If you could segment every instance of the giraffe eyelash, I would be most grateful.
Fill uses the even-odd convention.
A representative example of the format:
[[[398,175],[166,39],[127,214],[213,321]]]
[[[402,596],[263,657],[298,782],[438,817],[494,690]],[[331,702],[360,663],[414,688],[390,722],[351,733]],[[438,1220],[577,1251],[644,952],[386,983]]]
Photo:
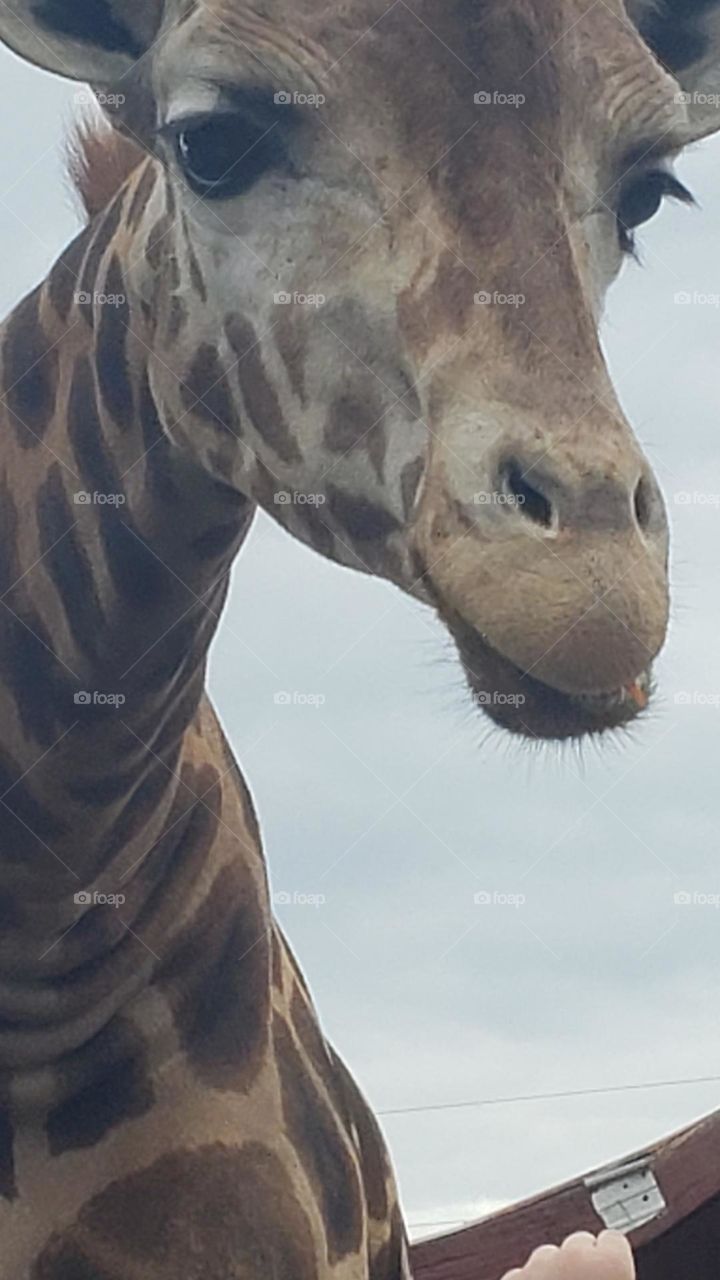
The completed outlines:
[[[691,191],[667,169],[655,168],[630,177],[621,184],[616,206],[616,219],[621,250],[628,255],[636,255],[637,239],[635,233],[638,228],[651,220],[660,209],[665,199],[673,199],[689,206],[695,205],[696,201]]]

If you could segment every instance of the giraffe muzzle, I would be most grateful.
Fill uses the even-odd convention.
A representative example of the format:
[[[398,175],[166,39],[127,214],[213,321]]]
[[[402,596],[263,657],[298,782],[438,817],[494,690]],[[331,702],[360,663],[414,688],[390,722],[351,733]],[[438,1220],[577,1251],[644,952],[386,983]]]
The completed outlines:
[[[470,687],[479,706],[506,729],[538,738],[580,736],[625,724],[647,707],[652,691],[652,665],[663,644],[668,626],[667,527],[664,505],[656,483],[639,450],[633,447],[622,461],[601,467],[569,458],[557,464],[514,448],[488,466],[486,487],[471,495],[459,482],[459,468],[446,449],[435,451],[414,531],[429,593],[457,644]]]

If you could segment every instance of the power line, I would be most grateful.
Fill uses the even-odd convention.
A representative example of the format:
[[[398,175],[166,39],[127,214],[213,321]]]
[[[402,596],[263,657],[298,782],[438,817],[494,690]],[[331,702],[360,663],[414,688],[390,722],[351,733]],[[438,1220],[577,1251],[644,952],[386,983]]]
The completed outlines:
[[[410,1230],[414,1230],[425,1229],[437,1227],[443,1227],[465,1225],[468,1219],[461,1219],[459,1220],[445,1220],[430,1222],[422,1222],[414,1223],[410,1222],[407,1224]]]
[[[720,1083],[720,1075],[709,1076],[581,1089],[470,1100],[437,1104],[430,1104],[381,1110],[376,1113],[381,1117],[391,1117],[423,1113],[486,1107],[530,1102],[559,1100],[573,1098],[586,1097],[699,1085]]]

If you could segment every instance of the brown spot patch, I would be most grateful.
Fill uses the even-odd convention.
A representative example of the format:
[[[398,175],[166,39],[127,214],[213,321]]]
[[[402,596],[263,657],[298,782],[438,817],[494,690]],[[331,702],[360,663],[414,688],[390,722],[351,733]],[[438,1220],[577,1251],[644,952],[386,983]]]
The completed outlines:
[[[396,1205],[392,1219],[391,1238],[377,1253],[370,1261],[368,1280],[398,1280],[407,1273],[403,1266],[405,1231],[399,1210]]]
[[[336,1077],[345,1099],[348,1111],[357,1131],[363,1179],[369,1216],[378,1221],[384,1221],[389,1214],[388,1185],[389,1167],[383,1138],[376,1120],[350,1073],[337,1055],[332,1053]]]
[[[421,292],[411,284],[399,294],[397,305],[397,315],[400,331],[417,361],[421,363],[442,336],[449,341],[470,324],[475,307],[474,298],[479,286],[476,277],[449,249],[439,256],[434,281]]]
[[[60,320],[66,321],[75,301],[76,295],[79,289],[79,276],[91,234],[86,227],[63,252],[52,268],[47,283],[49,299]]]
[[[50,1154],[55,1157],[65,1152],[94,1146],[112,1129],[126,1121],[147,1113],[153,1105],[154,1097],[144,1052],[140,1051],[131,1057],[118,1061],[110,1074],[101,1076],[86,1088],[50,1112],[47,1118],[46,1125]]]
[[[334,518],[352,541],[364,544],[383,542],[393,533],[399,530],[400,524],[392,513],[362,496],[354,495],[328,483],[327,494],[329,508]]]
[[[171,179],[166,175],[165,188],[164,186],[165,196],[165,210],[172,220],[176,217],[177,209],[177,204]]]
[[[158,174],[158,169],[149,161],[144,168],[134,191],[127,217],[127,227],[129,232],[134,232],[137,228],[154,189]]]
[[[295,988],[291,1002],[290,1015],[297,1037],[320,1079],[327,1084],[333,1097],[337,1087],[337,1079],[332,1067],[329,1050],[307,998],[299,988]]]
[[[335,536],[322,514],[324,507],[308,504],[294,507],[293,512],[294,519],[297,525],[304,527],[305,532],[301,534],[306,542],[322,555],[332,558],[335,550],[336,541]]]
[[[273,332],[278,349],[286,369],[292,390],[304,406],[306,402],[305,368],[307,357],[307,345],[306,332],[294,314],[294,308],[280,308],[280,314]]]
[[[167,265],[173,251],[173,245],[169,235],[173,225],[172,217],[165,212],[155,223],[148,236],[145,248],[145,260],[153,272],[159,271],[161,267]],[[179,267],[175,258],[170,277],[162,281],[162,288],[173,290],[179,286]]]
[[[394,1280],[402,1274],[400,1270],[400,1260],[397,1250],[391,1241],[381,1247],[374,1259],[371,1259],[369,1270],[369,1280]]]
[[[134,400],[133,387],[130,375],[127,349],[130,325],[130,311],[126,295],[126,286],[118,257],[114,254],[103,286],[103,293],[107,299],[114,299],[98,304],[101,314],[97,337],[96,360],[99,390],[104,404],[117,424],[126,429],[132,424],[134,416]]]
[[[125,1280],[119,1269],[122,1265],[121,1259],[117,1258],[117,1266],[110,1270],[100,1264],[96,1257],[92,1260],[80,1248],[69,1242],[58,1241],[57,1245],[51,1244],[34,1264],[30,1280]]]
[[[378,479],[383,480],[383,471],[387,447],[387,427],[386,414],[380,400],[368,386],[361,385],[355,388],[349,387],[336,397],[331,405],[324,433],[325,443],[332,452],[342,455],[350,453],[359,448],[366,450]]]
[[[270,446],[282,461],[289,464],[301,461],[302,456],[295,440],[283,416],[279,400],[265,369],[261,354],[258,335],[250,322],[239,314],[226,319],[225,329],[227,337],[238,358],[238,375],[247,413],[255,429],[263,440]]]
[[[216,346],[204,342],[197,350],[182,386],[182,399],[188,411],[199,415],[207,421],[230,430],[234,435],[238,435],[238,420],[225,373]]]
[[[79,288],[80,294],[91,295],[98,291],[98,277],[103,258],[117,231],[122,211],[123,201],[122,196],[117,196],[97,222],[93,224],[94,234],[89,246],[83,267]],[[85,319],[89,326],[93,327],[95,318],[94,307],[86,302],[79,306],[79,313]]]
[[[190,551],[201,561],[225,558],[238,537],[238,522],[234,520],[212,526],[193,539],[190,544]]]
[[[326,1233],[328,1263],[332,1265],[362,1248],[364,1230],[361,1189],[357,1166],[336,1117],[320,1095],[307,1070],[286,1023],[277,1015],[273,1022],[273,1032],[282,1091],[283,1111],[288,1135],[307,1174],[317,1198]]]
[[[3,396],[13,415],[13,422],[19,442],[23,448],[31,448],[40,443],[50,423],[54,408],[57,385],[58,353],[51,345],[43,330],[39,317],[40,287],[23,300],[12,314],[8,323],[2,351],[3,361],[3,383],[8,389]]]
[[[17,1195],[17,1188],[15,1180],[14,1157],[13,1149],[14,1137],[13,1125],[6,1110],[0,1110],[0,1198],[14,1200]]]
[[[264,918],[254,883],[246,872],[229,867],[219,874],[208,896],[162,971],[160,985],[167,990],[177,1008],[178,1030],[191,1065],[200,1080],[215,1088],[241,1092],[248,1090],[265,1060],[269,1030],[270,1008],[270,951],[269,924]],[[206,795],[205,804],[213,803]]]
[[[186,221],[183,218],[183,227],[185,234],[187,257],[189,268],[191,288],[204,304],[208,299],[207,288],[204,279],[196,254],[191,242],[189,231]]]
[[[84,1207],[75,1223],[65,1234],[54,1237],[34,1268],[32,1280],[114,1280],[143,1271],[159,1280],[279,1280],[318,1280],[317,1250],[310,1222],[295,1194],[291,1180],[276,1155],[260,1143],[248,1143],[236,1150],[218,1142],[195,1149],[169,1153],[144,1170],[112,1183]]]
[[[170,301],[166,332],[168,341],[172,344],[176,342],[186,325],[189,317],[187,305],[181,297],[174,295]]]

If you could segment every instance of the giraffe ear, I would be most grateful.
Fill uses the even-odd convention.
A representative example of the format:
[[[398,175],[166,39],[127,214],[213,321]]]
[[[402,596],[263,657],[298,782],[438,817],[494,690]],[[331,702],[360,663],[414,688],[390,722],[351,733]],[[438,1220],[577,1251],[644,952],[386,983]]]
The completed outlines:
[[[160,26],[164,0],[1,0],[0,5],[0,40],[25,59],[45,69],[74,80],[90,81],[95,84],[111,84],[128,72],[149,48]]]
[[[688,109],[691,138],[697,139],[720,129],[720,0],[627,0],[628,11],[637,24],[641,34],[658,59],[676,78]]]

